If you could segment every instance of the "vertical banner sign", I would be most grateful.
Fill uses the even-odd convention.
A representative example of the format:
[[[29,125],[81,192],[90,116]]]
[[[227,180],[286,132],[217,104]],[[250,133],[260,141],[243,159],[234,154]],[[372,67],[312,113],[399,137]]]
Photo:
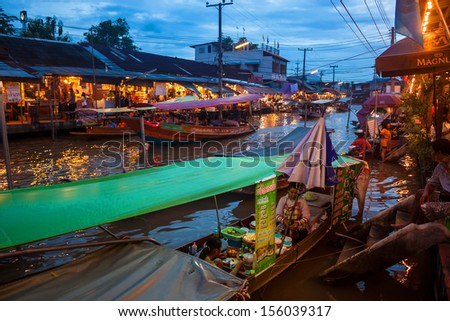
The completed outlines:
[[[275,249],[275,238],[276,218],[277,178],[273,177],[256,184],[255,203],[256,226],[255,229],[255,246],[254,261],[255,273],[257,274],[275,263],[276,256]]]
[[[352,208],[355,188],[357,177],[359,173],[357,164],[349,166],[343,167],[339,167],[335,170],[337,170],[338,183],[335,187],[334,198],[334,203],[332,221],[333,225],[340,223],[346,220],[352,213]]]
[[[21,96],[20,87],[19,83],[5,83],[6,92],[7,98],[7,102],[10,103],[14,103],[21,102]]]
[[[162,82],[156,82],[155,91],[155,95],[160,96],[166,96],[166,84]]]

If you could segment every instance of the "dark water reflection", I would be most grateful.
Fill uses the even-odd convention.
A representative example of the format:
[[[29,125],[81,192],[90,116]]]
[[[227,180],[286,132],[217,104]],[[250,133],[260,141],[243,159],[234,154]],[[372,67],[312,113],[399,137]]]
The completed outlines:
[[[54,142],[47,136],[10,140],[10,146],[13,176],[15,188],[62,183],[66,180],[77,180],[120,173],[125,169],[120,166],[114,168],[103,165],[106,158],[104,151],[104,140],[84,141],[76,137],[60,134]],[[104,227],[119,237],[128,236],[156,238],[161,243],[173,248],[189,242],[196,237],[212,232],[217,228],[217,214],[224,226],[238,218],[245,217],[254,212],[254,201],[253,196],[231,193],[217,196],[218,212],[216,212],[215,200],[211,198],[106,225]],[[326,240],[298,264],[272,283],[273,291],[264,289],[258,293],[255,299],[273,300],[375,300],[392,299],[388,297],[380,297],[380,291],[395,291],[397,285],[404,290],[412,272],[406,273],[405,264],[399,264],[384,272],[378,282],[369,279],[341,287],[329,286],[317,279],[317,274],[334,262],[338,249],[331,240]],[[377,160],[368,160],[372,173],[365,206],[364,219],[369,218],[413,193],[417,187],[414,160],[407,155],[397,163],[381,163]],[[62,251],[33,256],[26,260],[15,258],[0,262],[0,267],[4,272],[0,278],[3,281],[33,272],[44,270],[51,266],[60,265],[96,249],[92,248],[81,251]],[[304,126],[303,120],[293,114],[270,114],[253,118],[253,123],[261,127],[258,131],[247,136],[239,138],[239,143],[249,142],[260,146],[279,139],[287,134],[297,126]],[[335,130],[331,137],[339,152],[346,151],[355,137],[352,125],[347,126],[348,122],[356,119],[355,114],[333,113],[326,117],[327,128]],[[72,244],[112,238],[101,227],[95,227],[22,246],[28,248],[60,244]],[[178,147],[170,153],[159,146],[152,146],[151,162],[159,164],[169,163],[173,158],[177,160],[194,158],[210,152],[187,145]],[[139,151],[125,148],[124,153],[128,159],[126,170],[138,170],[140,162]],[[405,291],[398,291],[396,299],[412,300],[417,299],[416,289],[410,290],[407,286]],[[6,175],[3,155],[0,157],[0,188],[7,189]],[[236,140],[223,140],[220,146],[226,146],[236,142]],[[372,291],[368,284],[377,283],[377,289]],[[308,127],[314,125],[314,120],[306,122]],[[297,291],[297,286],[302,287],[302,292]]]

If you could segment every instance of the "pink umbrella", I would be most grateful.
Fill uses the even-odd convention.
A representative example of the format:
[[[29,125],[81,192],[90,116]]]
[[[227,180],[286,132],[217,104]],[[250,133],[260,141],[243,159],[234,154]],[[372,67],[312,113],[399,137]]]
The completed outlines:
[[[382,109],[395,107],[403,103],[403,101],[395,95],[391,94],[377,94],[372,96],[366,100],[363,104],[363,108],[358,111],[356,115],[360,124],[363,125],[366,123],[368,117],[374,108],[378,108]]]
[[[374,108],[376,107],[381,108],[394,107],[394,106],[402,104],[403,102],[400,98],[393,94],[377,94],[373,96],[372,96],[366,100],[363,104],[363,107],[370,107]]]

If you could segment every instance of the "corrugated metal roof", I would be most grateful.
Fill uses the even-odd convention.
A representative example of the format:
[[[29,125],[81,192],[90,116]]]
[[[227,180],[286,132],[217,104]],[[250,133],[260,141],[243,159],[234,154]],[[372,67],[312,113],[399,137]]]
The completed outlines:
[[[0,61],[0,78],[25,78],[36,79],[36,76],[33,75],[27,72],[22,69],[10,66]]]
[[[92,55],[81,46],[77,44],[66,42],[62,42],[39,39],[31,38],[25,38],[0,35],[0,47],[5,48],[9,57],[13,57],[16,63],[26,65],[32,68],[35,66],[50,66],[67,67],[88,68],[92,68]],[[95,58],[94,63],[97,69],[105,69],[105,64],[101,61]]]

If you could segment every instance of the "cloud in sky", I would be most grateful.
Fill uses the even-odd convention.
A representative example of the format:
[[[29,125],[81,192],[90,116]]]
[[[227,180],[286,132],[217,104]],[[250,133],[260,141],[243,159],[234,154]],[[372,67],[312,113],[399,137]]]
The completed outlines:
[[[306,53],[305,68],[306,72],[317,69],[322,72],[323,81],[331,81],[333,76],[333,65],[338,67],[334,68],[336,81],[367,81],[373,78],[373,68],[375,57],[382,53],[390,44],[390,30],[394,22],[395,0],[377,0],[371,1],[349,0],[234,0],[233,4],[222,6],[222,31],[224,36],[229,36],[235,41],[244,36],[253,43],[260,44],[269,37],[269,45],[279,45],[280,55],[289,60],[288,75],[302,74],[304,48],[313,48]],[[216,41],[218,37],[218,7],[207,7],[204,0],[146,0],[100,1],[84,0],[74,1],[68,0],[58,1],[16,0],[2,2],[0,6],[6,14],[18,16],[21,10],[27,10],[29,18],[55,16],[65,24],[65,31],[70,34],[74,43],[84,38],[83,34],[93,25],[98,25],[101,21],[125,18],[130,27],[130,33],[137,46],[146,52],[189,59],[194,59],[194,50],[191,45]],[[222,0],[209,0],[209,4],[219,4]]]

